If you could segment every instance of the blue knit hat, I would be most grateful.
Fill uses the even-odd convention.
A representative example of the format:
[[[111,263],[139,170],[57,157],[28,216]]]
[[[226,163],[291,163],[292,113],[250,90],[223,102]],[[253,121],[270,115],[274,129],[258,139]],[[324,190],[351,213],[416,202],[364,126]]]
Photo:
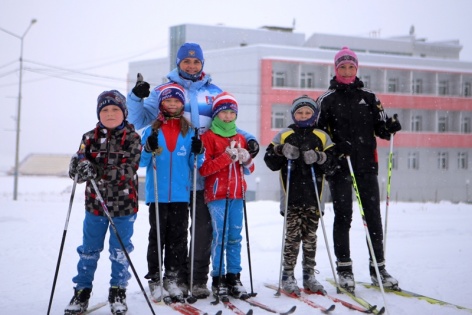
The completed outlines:
[[[159,88],[160,92],[158,98],[158,102],[159,106],[161,106],[163,101],[169,98],[174,98],[178,99],[181,103],[185,105],[185,99],[184,90],[180,85],[173,83],[162,86],[163,87]]]
[[[198,44],[194,43],[184,43],[179,49],[177,53],[176,64],[177,67],[179,67],[181,61],[186,58],[197,58],[202,64],[203,66],[204,61],[203,52],[201,48]]]
[[[109,91],[105,91],[100,94],[97,99],[97,118],[100,119],[99,115],[101,110],[105,107],[109,105],[114,105],[118,106],[122,110],[124,117],[125,120],[126,118],[128,113],[126,103],[126,99],[119,91],[115,90],[111,90]]]
[[[317,122],[320,112],[319,106],[314,99],[313,99],[306,95],[302,95],[304,96],[299,97],[294,100],[292,104],[291,111],[292,118],[296,125],[303,128],[305,127],[314,126]],[[297,110],[302,107],[306,107],[310,108],[313,112],[313,114],[311,118],[307,120],[303,121],[298,121],[296,120],[294,115]]]

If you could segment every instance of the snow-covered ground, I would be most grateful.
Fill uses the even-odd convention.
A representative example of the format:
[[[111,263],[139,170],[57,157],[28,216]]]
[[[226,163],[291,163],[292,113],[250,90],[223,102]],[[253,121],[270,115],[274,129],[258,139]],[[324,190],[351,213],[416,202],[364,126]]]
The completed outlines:
[[[46,314],[56,265],[70,200],[72,181],[66,178],[44,177],[19,177],[19,201],[12,201],[13,178],[0,175],[0,313],[20,315]],[[472,205],[444,203],[390,203],[387,242],[387,270],[398,279],[402,288],[449,302],[472,308],[472,287],[469,282],[472,276]],[[279,214],[278,203],[270,201],[248,202],[247,206],[254,291],[258,293],[256,299],[281,310],[286,310],[297,301],[286,297],[275,297],[273,291],[264,287],[264,282],[277,283],[279,275],[283,219]],[[71,278],[75,275],[78,258],[76,247],[81,243],[82,231],[84,185],[78,185],[74,200],[52,307],[51,314],[62,314],[73,293]],[[422,301],[386,294],[387,310],[390,315],[423,314],[466,314],[471,312],[454,308],[435,305]],[[367,248],[365,244],[365,231],[356,207],[351,235],[351,248],[356,281],[369,281]],[[146,252],[148,227],[146,206],[142,204],[135,226],[134,242],[135,250],[130,255],[141,282],[147,291],[147,283],[143,277],[146,272]],[[99,262],[90,306],[107,299],[110,264],[106,247]],[[337,296],[335,288],[324,280],[333,276],[321,227],[318,234],[317,268],[320,272],[318,278],[325,286],[329,294]],[[128,288],[129,315],[152,314],[134,276]],[[377,291],[358,286],[357,295],[368,300],[373,304],[384,305],[382,295]],[[331,204],[327,204],[324,219],[328,235],[329,249],[332,254],[332,229],[333,213]],[[197,301],[196,306],[212,314],[221,308],[224,314],[234,314],[221,305],[215,306],[210,304],[213,298]],[[246,242],[243,242],[243,264],[242,281],[250,291]],[[297,314],[317,314],[319,311],[297,302]],[[156,314],[178,314],[167,307],[152,304]],[[356,312],[337,304],[333,314],[355,314]],[[312,295],[313,300],[326,306],[332,304],[327,298]],[[92,314],[110,314],[108,305]],[[240,308],[247,311],[250,305],[240,301],[235,301]],[[301,284],[300,260],[296,270],[297,278]],[[254,314],[270,314],[263,310],[253,308]],[[339,295],[339,297],[354,303],[348,296]]]

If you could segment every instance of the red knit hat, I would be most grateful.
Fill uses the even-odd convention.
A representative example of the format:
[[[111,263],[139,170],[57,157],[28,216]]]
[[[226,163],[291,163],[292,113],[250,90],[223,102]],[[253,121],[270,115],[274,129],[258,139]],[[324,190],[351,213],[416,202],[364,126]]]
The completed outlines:
[[[212,118],[217,117],[218,113],[224,110],[232,110],[236,112],[237,115],[238,111],[238,105],[236,100],[234,96],[231,94],[227,92],[222,92],[215,97],[213,104],[212,111],[213,111]]]

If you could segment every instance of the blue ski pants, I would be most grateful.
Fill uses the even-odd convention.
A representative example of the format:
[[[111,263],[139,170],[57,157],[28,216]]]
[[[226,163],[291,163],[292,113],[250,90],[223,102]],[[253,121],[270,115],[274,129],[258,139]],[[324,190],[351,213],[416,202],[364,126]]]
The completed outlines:
[[[129,262],[114,231],[106,216],[98,216],[86,211],[83,226],[83,243],[77,249],[80,258],[77,267],[78,274],[72,280],[76,285],[76,289],[91,288],[100,255],[104,247],[105,237],[108,229],[110,229],[109,245],[109,249],[111,265],[111,275],[110,286],[114,286],[126,288],[131,275],[128,270],[129,268]],[[112,218],[114,224],[128,254],[133,251],[134,247],[131,241],[134,229],[134,224],[137,214]]]

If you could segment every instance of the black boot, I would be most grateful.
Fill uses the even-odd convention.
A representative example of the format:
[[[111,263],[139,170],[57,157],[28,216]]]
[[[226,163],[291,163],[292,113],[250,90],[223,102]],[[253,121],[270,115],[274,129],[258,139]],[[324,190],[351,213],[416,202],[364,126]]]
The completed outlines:
[[[228,288],[226,284],[226,280],[224,274],[221,278],[221,280],[219,276],[213,277],[212,286],[212,290],[213,294],[215,297],[219,297],[223,302],[225,302],[229,301],[228,296]],[[219,281],[219,286],[218,284]]]
[[[231,273],[227,273],[226,276],[226,283],[228,288],[229,294],[236,298],[238,298],[244,300],[249,298],[250,297],[240,280],[240,273],[236,274]]]
[[[113,315],[125,315],[128,309],[127,307],[126,300],[126,289],[117,287],[111,287],[109,290],[109,295],[108,300],[110,305],[111,311]]]
[[[64,314],[67,315],[81,314],[87,310],[91,293],[91,289],[90,288],[86,288],[78,290],[74,287],[74,295],[71,300],[69,304],[65,309]]]

